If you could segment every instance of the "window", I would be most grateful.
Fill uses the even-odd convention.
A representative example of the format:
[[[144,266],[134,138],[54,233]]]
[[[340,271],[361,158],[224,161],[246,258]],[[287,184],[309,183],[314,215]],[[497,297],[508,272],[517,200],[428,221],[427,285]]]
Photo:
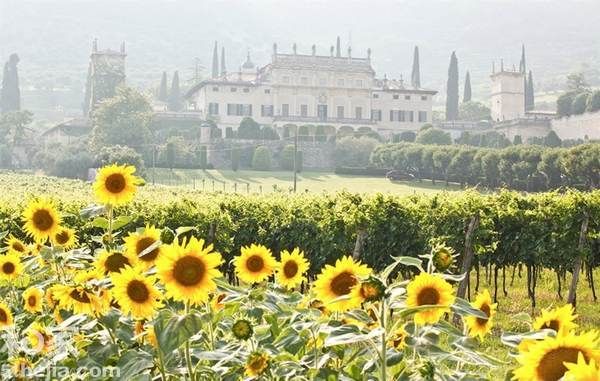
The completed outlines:
[[[308,78],[306,77],[301,77],[301,84],[304,85],[308,85]]]
[[[399,110],[398,113],[398,121],[403,122],[407,121],[406,120],[406,114],[404,110]]]
[[[344,85],[344,79],[338,79],[337,84],[339,87],[343,87]]]
[[[252,116],[252,104],[244,104],[240,106],[242,106],[241,115],[244,116]]]
[[[269,89],[265,89],[264,92],[266,94],[270,94],[271,90]]]
[[[232,92],[236,92],[237,90],[237,88],[233,87],[231,87],[230,90]]]
[[[288,117],[289,115],[289,104],[282,104],[281,111],[281,115],[285,117]]]
[[[396,99],[394,100],[399,99],[399,95],[397,94],[393,94],[393,99]]]
[[[252,116],[252,105],[250,104],[227,104],[227,115],[232,116]]]
[[[213,93],[214,92],[218,92],[219,91],[219,87],[217,86],[216,86],[212,88]]]
[[[421,122],[427,122],[427,112],[425,111],[419,111],[418,114],[418,121]]]
[[[382,119],[382,111],[380,110],[371,110],[371,119],[374,121],[381,121]]]
[[[356,107],[355,110],[355,118],[358,119],[362,119],[362,107]]]
[[[234,104],[227,104],[227,116],[236,115],[236,105]]]
[[[218,115],[219,111],[219,104],[217,103],[209,103],[208,112],[209,115]]]
[[[404,99],[407,100],[411,100],[411,96],[409,95],[405,95]]]
[[[283,76],[282,78],[282,82],[286,84],[290,82],[290,77],[288,76]]]
[[[344,106],[337,106],[337,118],[342,119],[340,118],[344,118]]]
[[[361,80],[356,80],[356,87],[361,88],[363,87],[363,81]]]
[[[300,106],[300,113],[302,117],[307,117],[308,115],[308,105],[304,104]]]
[[[414,122],[414,111],[408,111],[408,121],[410,122]]]
[[[249,88],[243,88],[243,92],[245,93],[249,93]]]
[[[379,97],[379,94],[373,94],[373,98],[376,99],[380,98]]]
[[[390,121],[395,121],[404,122],[405,120],[405,111],[401,110],[390,110]]]
[[[273,105],[261,105],[261,116],[266,117],[274,116],[273,115]]]
[[[421,95],[421,100],[425,101],[429,99],[428,98],[427,95],[423,95],[422,97]]]
[[[327,84],[327,79],[325,78],[320,78],[319,83],[322,86],[326,86]]]

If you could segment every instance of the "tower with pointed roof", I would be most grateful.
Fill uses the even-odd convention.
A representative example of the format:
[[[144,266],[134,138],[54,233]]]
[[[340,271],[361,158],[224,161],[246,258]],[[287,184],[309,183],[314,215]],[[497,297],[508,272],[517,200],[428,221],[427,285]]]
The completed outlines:
[[[104,49],[102,50],[98,48],[98,41],[94,38],[88,68],[88,74],[86,84],[86,88],[83,105],[83,112],[85,116],[89,116],[94,109],[102,100],[112,97],[116,94],[116,89],[125,82],[125,62],[126,56],[125,45],[124,41],[118,50]]]

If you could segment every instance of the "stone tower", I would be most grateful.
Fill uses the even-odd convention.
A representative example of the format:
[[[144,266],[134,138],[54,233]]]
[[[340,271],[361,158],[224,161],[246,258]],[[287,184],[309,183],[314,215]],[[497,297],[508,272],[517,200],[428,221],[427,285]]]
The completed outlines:
[[[492,86],[491,87],[491,116],[494,121],[512,120],[524,117],[525,113],[525,91],[524,86],[525,80],[523,72],[516,70],[505,70],[502,63],[501,68],[499,72],[493,71],[491,75]]]
[[[107,98],[113,97],[116,93],[116,89],[125,82],[125,60],[126,56],[125,49],[125,42],[122,43],[119,51],[108,49],[102,50],[98,50],[97,40],[95,39],[92,46],[92,51],[90,57],[83,110],[85,116],[89,116],[99,102]]]

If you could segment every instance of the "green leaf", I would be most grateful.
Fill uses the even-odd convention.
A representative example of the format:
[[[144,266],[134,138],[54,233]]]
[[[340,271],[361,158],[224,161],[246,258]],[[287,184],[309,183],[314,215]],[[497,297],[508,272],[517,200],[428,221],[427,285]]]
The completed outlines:
[[[165,354],[169,354],[180,347],[194,335],[198,333],[202,327],[202,320],[199,314],[192,312],[187,315],[178,315],[169,310],[162,310],[159,314],[155,321],[154,328],[158,343],[160,348]]]
[[[97,227],[102,229],[107,230],[109,226],[109,224],[108,220],[104,217],[96,217],[91,223],[91,224],[93,227]]]
[[[469,302],[461,298],[456,298],[455,302],[452,306],[452,310],[462,316],[469,316],[467,315],[475,316],[479,318],[486,319],[487,321],[488,316],[482,311],[478,309],[472,307]]]
[[[123,354],[122,353],[117,365],[120,372],[118,380],[130,380],[137,376],[141,375],[143,373],[147,373],[147,370],[153,367],[154,365],[152,356],[146,352],[130,350]]]
[[[79,213],[82,218],[87,219],[99,216],[105,213],[105,209],[106,210],[104,205],[98,205],[92,204],[80,210],[80,213]]]
[[[326,338],[324,346],[328,347],[338,345],[355,343],[364,341],[372,339],[383,334],[383,330],[380,328],[375,329],[367,334],[361,334],[357,327],[353,325],[344,325],[331,330],[330,335]]]
[[[113,230],[118,230],[130,223],[133,219],[131,216],[123,215],[121,215],[116,218],[113,222]]]

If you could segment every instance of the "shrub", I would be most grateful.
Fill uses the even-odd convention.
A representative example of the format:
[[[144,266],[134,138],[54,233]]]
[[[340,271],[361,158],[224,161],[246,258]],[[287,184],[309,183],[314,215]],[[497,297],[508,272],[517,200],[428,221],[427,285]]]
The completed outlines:
[[[141,176],[145,176],[145,165],[141,155],[136,151],[129,147],[117,145],[109,146],[104,147],[98,152],[94,158],[94,164],[96,167],[100,167],[112,164],[129,165],[136,167],[137,175]]]
[[[261,128],[259,124],[253,119],[249,117],[244,117],[240,123],[237,132],[237,138],[242,139],[261,139]]]
[[[237,171],[239,169],[240,155],[240,149],[236,147],[233,147],[231,150],[231,161],[232,169],[233,171]]]
[[[207,169],[208,162],[207,147],[205,146],[201,146],[197,152],[199,168],[204,170]]]
[[[294,167],[294,145],[290,144],[285,146],[281,152],[280,157],[280,166],[282,169],[292,171]],[[300,172],[302,167],[302,160],[303,158],[302,151],[297,151],[296,156],[296,164],[297,172]]]
[[[380,144],[377,140],[370,137],[355,138],[351,136],[340,138],[336,143],[334,153],[334,157],[336,166],[357,167],[364,167],[368,165],[370,156],[376,146]]]
[[[579,94],[573,99],[572,108],[572,112],[574,115],[578,115],[583,114],[586,110],[588,103],[588,99],[591,95],[587,92],[583,92]]]
[[[263,146],[260,146],[255,149],[252,160],[252,168],[256,170],[267,171],[271,170],[271,153],[269,149]]]
[[[412,131],[404,131],[399,134],[399,141],[410,142],[414,142],[416,138],[416,133]]]
[[[588,99],[587,110],[589,112],[593,112],[600,111],[600,90],[596,90],[590,95]]]
[[[415,141],[420,144],[443,145],[448,145],[452,144],[452,139],[449,133],[447,133],[439,129],[431,127],[432,128],[423,128],[426,126],[423,126],[417,135]]]

